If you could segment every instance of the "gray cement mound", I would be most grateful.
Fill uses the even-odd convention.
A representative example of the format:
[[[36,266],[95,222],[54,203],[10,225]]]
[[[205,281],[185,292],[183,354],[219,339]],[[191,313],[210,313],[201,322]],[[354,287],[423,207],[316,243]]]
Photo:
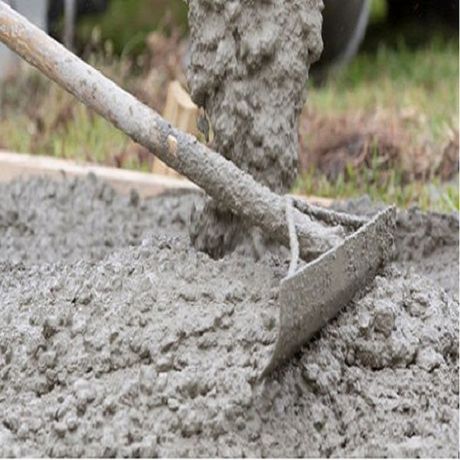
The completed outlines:
[[[237,252],[216,261],[192,248],[186,231],[191,208],[203,199],[199,194],[163,197],[142,202],[135,193],[123,198],[92,176],[83,181],[67,180],[58,183],[40,179],[0,185],[0,442],[0,456],[272,456],[458,456],[458,218],[424,214],[415,210],[398,214],[398,257],[348,308],[278,373],[262,383],[258,378],[274,344],[278,317],[277,297],[279,280],[286,274],[288,262],[285,251],[265,252],[256,260]]]

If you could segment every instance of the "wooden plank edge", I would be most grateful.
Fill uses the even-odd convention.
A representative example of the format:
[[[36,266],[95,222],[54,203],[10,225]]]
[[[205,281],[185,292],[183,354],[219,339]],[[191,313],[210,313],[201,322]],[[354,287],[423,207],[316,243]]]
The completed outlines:
[[[70,160],[38,155],[34,155],[0,150],[0,182],[6,182],[21,178],[25,179],[36,176],[45,176],[60,180],[64,177],[85,177],[90,173],[107,182],[120,193],[127,194],[132,189],[136,190],[143,199],[156,196],[169,190],[177,190],[181,189],[200,190],[197,186],[187,179],[183,178],[176,178],[158,174],[147,173],[91,164],[80,163]],[[295,196],[321,206],[328,207],[333,203],[332,199],[313,196],[296,195]]]
[[[187,179],[181,179],[154,174],[96,165],[79,163],[73,161],[38,155],[33,155],[0,150],[0,182],[5,182],[20,178],[27,178],[35,176],[44,176],[59,179],[66,177],[84,177],[91,173],[95,174],[99,178],[109,183],[114,189],[123,194],[129,193],[131,189],[136,190],[142,198],[146,198],[158,195],[168,190],[175,189],[182,189],[199,190],[197,186]]]

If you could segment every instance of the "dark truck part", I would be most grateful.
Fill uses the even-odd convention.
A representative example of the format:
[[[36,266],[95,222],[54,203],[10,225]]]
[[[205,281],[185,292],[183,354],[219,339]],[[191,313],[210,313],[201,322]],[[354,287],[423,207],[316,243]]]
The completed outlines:
[[[435,20],[444,22],[458,29],[459,23],[459,0],[413,0],[409,1],[395,0],[387,0],[388,4],[388,18],[391,23],[396,23],[410,19],[414,19],[418,21],[429,22]]]
[[[88,14],[99,13],[105,11],[108,5],[108,0],[76,0],[76,13],[77,17]],[[63,15],[64,9],[64,0],[50,0],[49,4],[48,13],[48,23],[51,24],[55,22]]]
[[[320,60],[312,66],[312,74],[315,79],[320,81],[324,79],[328,72],[349,62],[357,52],[366,32],[372,0],[324,0],[323,21],[323,29],[322,34],[324,45],[324,49]],[[403,22],[417,22],[428,23],[436,21],[458,29],[459,25],[459,0],[387,0],[387,26]],[[430,29],[426,29],[428,35]]]
[[[345,64],[356,54],[365,35],[369,17],[370,5],[370,1],[366,0],[324,0],[323,21],[322,37],[324,44],[323,52],[319,61],[312,66],[312,74],[315,79],[322,79],[331,69]]]

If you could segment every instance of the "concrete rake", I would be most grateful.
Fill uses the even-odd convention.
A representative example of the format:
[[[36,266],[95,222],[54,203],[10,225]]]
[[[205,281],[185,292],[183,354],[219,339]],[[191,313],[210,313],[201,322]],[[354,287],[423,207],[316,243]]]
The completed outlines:
[[[265,366],[262,376],[266,376],[287,360],[323,326],[340,312],[361,289],[365,287],[392,256],[395,210],[391,206],[368,220],[315,207],[297,199],[278,195],[259,183],[221,155],[202,144],[194,137],[174,128],[158,114],[73,54],[0,0],[0,40],[23,58],[137,142],[143,145],[169,166],[198,185],[223,206],[252,224],[261,227],[265,233],[292,249],[294,256],[310,262],[300,269],[294,269],[281,283],[279,300],[280,304],[280,323],[277,341],[270,362]],[[346,229],[353,231],[346,237]]]

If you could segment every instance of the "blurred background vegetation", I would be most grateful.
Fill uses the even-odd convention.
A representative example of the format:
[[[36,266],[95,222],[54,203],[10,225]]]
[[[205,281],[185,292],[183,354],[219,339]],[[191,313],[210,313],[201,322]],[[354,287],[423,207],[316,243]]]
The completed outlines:
[[[309,97],[300,122],[300,172],[295,192],[335,198],[369,195],[373,199],[405,206],[417,205],[425,209],[459,211],[458,176],[458,52],[458,29],[442,20],[422,20],[416,15],[408,15],[397,22],[390,18],[386,0],[373,0],[369,27],[358,55],[346,66],[335,71],[319,83],[309,82]],[[105,13],[81,18],[77,26],[76,50],[83,57],[149,105],[162,113],[168,83],[176,78],[186,85],[183,66],[187,45],[187,9],[183,0],[111,0]],[[28,70],[0,87],[0,148],[62,157],[148,171],[151,169],[152,155],[34,71]],[[53,33],[58,35],[61,26],[58,22]]]

